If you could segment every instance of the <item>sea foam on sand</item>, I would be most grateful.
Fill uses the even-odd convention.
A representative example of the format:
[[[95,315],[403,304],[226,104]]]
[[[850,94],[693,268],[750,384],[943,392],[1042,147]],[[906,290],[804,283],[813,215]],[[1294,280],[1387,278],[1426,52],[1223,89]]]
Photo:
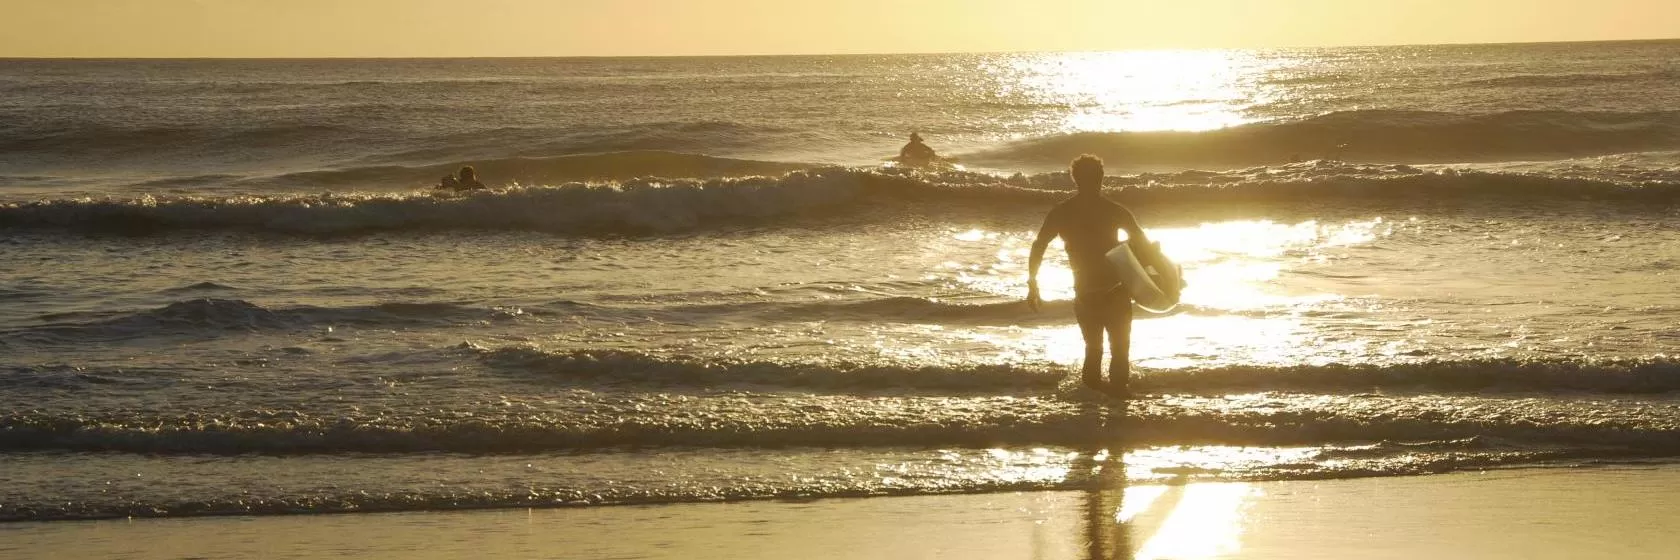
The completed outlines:
[[[468,558],[1132,558],[1393,558],[1416,559],[1670,558],[1680,546],[1680,535],[1670,530],[1680,518],[1672,498],[1680,487],[1680,468],[1632,467],[1504,470],[1431,476],[1320,481],[1220,482],[1129,486],[1109,482],[1094,490],[907,497],[552,509],[22,523],[0,525],[0,556],[22,558]]]

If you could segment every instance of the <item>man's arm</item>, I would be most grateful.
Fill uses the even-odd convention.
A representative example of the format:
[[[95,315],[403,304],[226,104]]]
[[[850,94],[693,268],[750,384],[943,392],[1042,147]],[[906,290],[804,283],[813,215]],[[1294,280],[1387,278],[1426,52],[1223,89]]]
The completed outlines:
[[[1042,303],[1037,278],[1045,252],[1050,242],[1059,235],[1055,217],[1056,213],[1052,211],[1047,217],[1032,245],[1028,266],[1028,290],[1027,302],[1030,308],[1036,311]]]
[[[1128,233],[1128,239],[1137,241],[1130,245],[1136,250],[1141,250],[1137,248],[1149,246],[1149,241],[1143,230],[1139,224],[1135,216],[1129,209],[1122,205],[1116,204],[1115,207],[1118,214],[1120,226]]]

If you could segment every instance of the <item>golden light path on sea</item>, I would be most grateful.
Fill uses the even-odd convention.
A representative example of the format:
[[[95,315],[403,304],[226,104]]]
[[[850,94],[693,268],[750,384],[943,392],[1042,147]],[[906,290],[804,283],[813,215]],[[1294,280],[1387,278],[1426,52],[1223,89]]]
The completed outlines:
[[[1060,112],[1059,121],[1043,124],[1061,133],[1139,131],[1205,131],[1253,122],[1245,109],[1271,100],[1275,92],[1263,80],[1279,65],[1292,63],[1284,58],[1270,58],[1254,51],[1218,50],[1160,50],[1150,51],[1015,54],[1001,55],[985,67],[1002,95],[1019,95],[1034,103],[1073,109]]]
[[[1238,361],[1251,364],[1285,364],[1297,360],[1298,348],[1309,342],[1310,331],[1304,328],[1297,312],[1346,300],[1350,295],[1281,285],[1280,276],[1286,268],[1325,258],[1325,250],[1368,243],[1390,230],[1382,218],[1329,223],[1311,220],[1293,223],[1264,220],[1236,220],[1205,223],[1190,227],[1151,229],[1151,234],[1184,269],[1186,282],[1180,307],[1187,312],[1147,317],[1147,328],[1134,328],[1131,359],[1138,366],[1160,368],[1184,367],[1193,361]],[[965,270],[957,279],[965,289],[1022,296],[1032,236],[973,229],[954,233],[950,241],[997,244],[994,263],[946,263]],[[1077,326],[1070,321],[1066,324],[1004,330],[971,330],[960,334],[974,341],[1011,349],[1022,359],[1076,364],[1083,356],[1083,343]],[[1072,299],[1072,277],[1059,243],[1052,244],[1040,274],[1041,290],[1047,301]],[[1359,346],[1363,341],[1346,341],[1344,345]]]

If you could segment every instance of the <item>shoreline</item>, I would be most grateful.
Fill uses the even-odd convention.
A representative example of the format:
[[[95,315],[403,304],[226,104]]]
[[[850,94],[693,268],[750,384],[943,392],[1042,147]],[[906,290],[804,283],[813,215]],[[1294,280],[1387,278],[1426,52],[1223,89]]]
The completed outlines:
[[[1435,475],[1315,481],[1193,482],[1177,485],[1104,483],[1097,489],[812,500],[778,500],[538,509],[496,509],[324,515],[236,516],[6,523],[0,526],[0,555],[33,558],[176,558],[186,556],[225,558],[288,558],[623,557],[646,558],[744,557],[875,558],[964,557],[993,558],[1576,558],[1580,557],[1667,558],[1680,544],[1680,536],[1667,531],[1680,517],[1665,497],[1680,489],[1680,466],[1637,466],[1515,469]]]

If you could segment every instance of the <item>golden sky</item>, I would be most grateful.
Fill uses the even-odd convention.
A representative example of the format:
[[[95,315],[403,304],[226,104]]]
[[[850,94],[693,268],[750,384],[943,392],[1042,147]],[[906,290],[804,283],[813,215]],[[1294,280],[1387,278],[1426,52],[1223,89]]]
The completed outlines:
[[[702,0],[0,0],[0,57],[360,57],[680,55],[1087,50],[1606,40],[1680,37],[1680,0]]]

